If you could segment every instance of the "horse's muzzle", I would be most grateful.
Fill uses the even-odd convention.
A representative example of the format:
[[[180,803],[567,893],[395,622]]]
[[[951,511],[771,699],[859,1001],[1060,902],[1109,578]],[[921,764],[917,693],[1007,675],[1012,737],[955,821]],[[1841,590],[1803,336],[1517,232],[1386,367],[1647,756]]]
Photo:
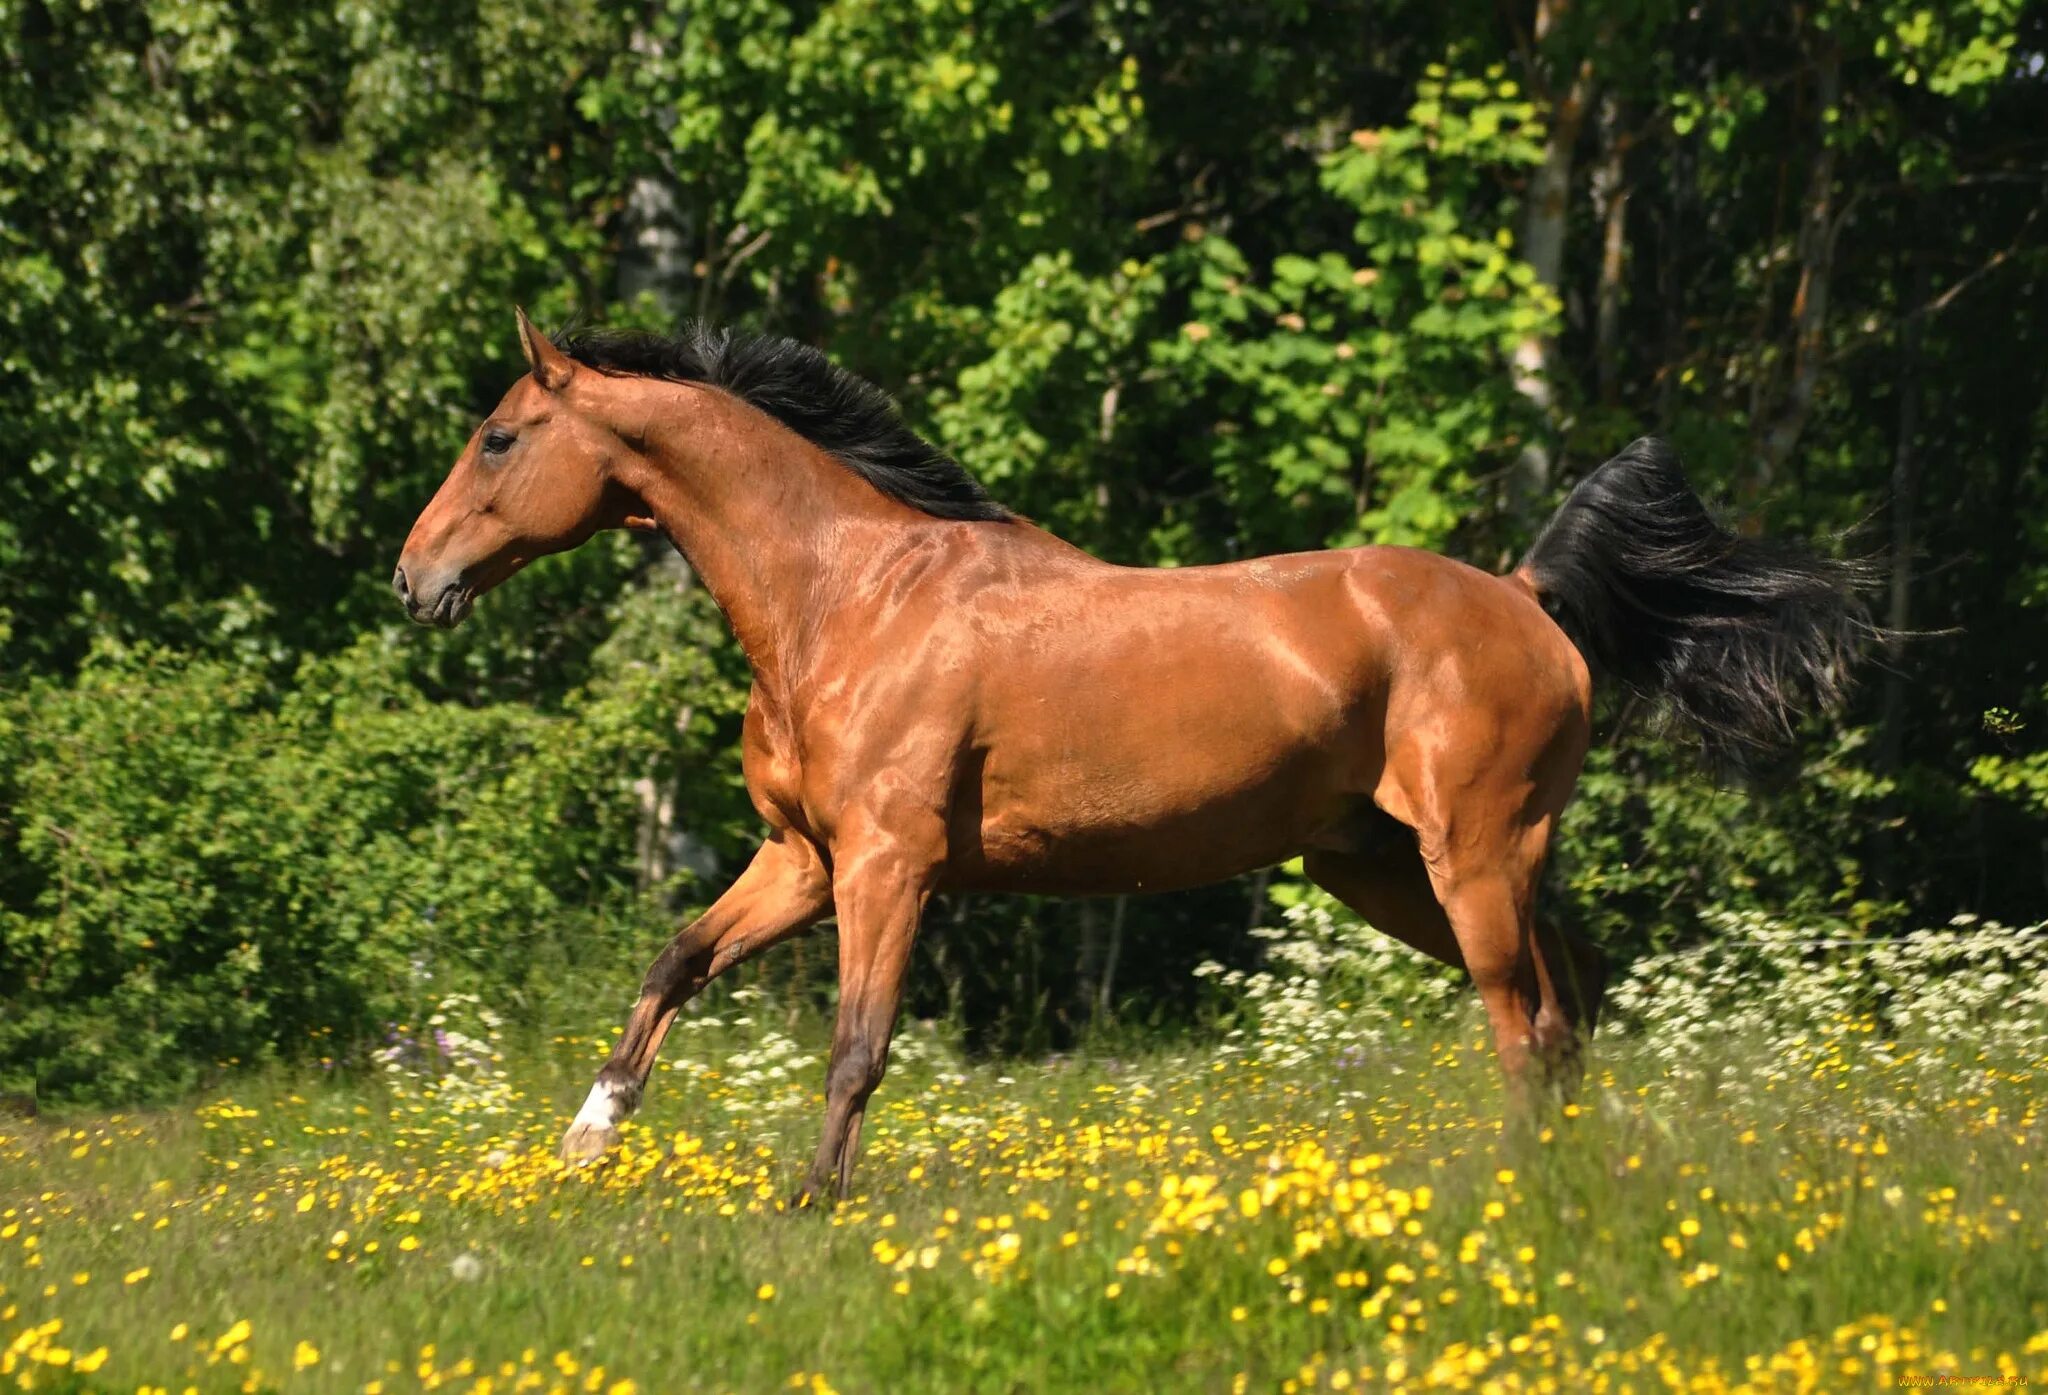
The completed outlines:
[[[467,618],[473,608],[474,596],[458,577],[430,591],[416,590],[401,565],[395,572],[392,583],[394,591],[412,621],[418,624],[449,630]]]

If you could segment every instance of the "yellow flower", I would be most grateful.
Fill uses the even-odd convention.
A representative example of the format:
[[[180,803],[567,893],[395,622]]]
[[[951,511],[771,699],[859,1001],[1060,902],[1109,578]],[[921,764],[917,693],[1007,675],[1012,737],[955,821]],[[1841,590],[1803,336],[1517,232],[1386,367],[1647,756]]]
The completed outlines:
[[[764,1302],[773,1300],[777,1291],[774,1283],[763,1283],[757,1288],[756,1295],[757,1299]]]
[[[214,1347],[215,1352],[223,1352],[246,1341],[253,1334],[251,1324],[245,1319],[239,1319],[228,1330],[215,1340]]]
[[[151,1272],[149,1266],[142,1266],[125,1274],[123,1279],[124,1285],[133,1285],[149,1277]]]
[[[78,1358],[73,1364],[73,1369],[82,1373],[90,1373],[99,1369],[108,1358],[108,1347],[101,1346],[86,1355]]]
[[[305,1340],[299,1340],[295,1346],[293,1356],[293,1367],[295,1371],[304,1370],[318,1363],[321,1356],[319,1349]]]

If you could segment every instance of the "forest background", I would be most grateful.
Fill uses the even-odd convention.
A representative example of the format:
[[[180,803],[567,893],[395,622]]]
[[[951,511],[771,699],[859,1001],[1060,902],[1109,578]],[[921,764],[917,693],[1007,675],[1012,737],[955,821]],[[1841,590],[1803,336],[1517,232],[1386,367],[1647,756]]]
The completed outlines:
[[[1876,656],[1851,710],[1806,730],[1796,753],[1717,789],[1656,729],[1610,712],[1549,877],[1547,906],[1625,957],[1698,939],[1715,911],[1763,909],[1823,935],[1882,936],[1971,914],[2026,923],[2048,902],[2048,11],[2016,0],[1802,0],[1798,3],[1013,0],[268,2],[0,0],[0,1088],[113,1101],[164,1095],[229,1064],[356,1051],[450,992],[474,992],[516,1020],[580,992],[578,1015],[609,1018],[678,916],[712,898],[758,836],[736,769],[746,670],[709,599],[665,546],[618,534],[529,570],[452,636],[409,629],[387,591],[399,542],[477,422],[521,370],[511,319],[666,327],[693,315],[807,340],[877,382],[1000,498],[1075,543],[1130,565],[1188,565],[1291,549],[1390,541],[1506,567],[1576,479],[1638,433],[1673,437],[1696,483],[1736,525],[1880,558],[1879,619],[1918,636]],[[1245,966],[1298,884],[1285,870],[1183,895],[1095,902],[946,897],[922,936],[911,1006],[986,1050],[1060,1050],[1095,1033],[1170,1032],[1203,1017],[1202,960]],[[750,971],[797,1017],[830,994],[831,947],[810,943]]]

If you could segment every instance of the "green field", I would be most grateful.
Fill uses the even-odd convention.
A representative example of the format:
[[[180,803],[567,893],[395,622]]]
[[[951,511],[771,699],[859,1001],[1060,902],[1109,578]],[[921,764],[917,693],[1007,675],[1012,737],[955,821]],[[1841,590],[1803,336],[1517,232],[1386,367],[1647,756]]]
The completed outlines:
[[[152,1113],[43,1118],[0,1135],[0,1381],[34,1390],[872,1391],[1889,1388],[1912,1376],[2048,1376],[2048,1180],[2042,1169],[2042,1043],[1971,1041],[1932,1027],[1888,1039],[1872,1020],[1842,1017],[1810,1033],[1728,1037],[1707,1052],[1640,1035],[1601,1048],[1582,1105],[1503,1132],[1491,1056],[1468,1017],[1393,1025],[1378,1044],[1334,1051],[1303,1044],[1270,1066],[1240,1037],[1185,1051],[962,1067],[931,1031],[913,1026],[871,1115],[858,1196],[831,1214],[784,1212],[816,1127],[820,1064],[782,1033],[710,1016],[685,1020],[624,1152],[596,1170],[565,1174],[549,1153],[607,1041],[560,1036],[437,1066],[246,1076],[188,1106]]]

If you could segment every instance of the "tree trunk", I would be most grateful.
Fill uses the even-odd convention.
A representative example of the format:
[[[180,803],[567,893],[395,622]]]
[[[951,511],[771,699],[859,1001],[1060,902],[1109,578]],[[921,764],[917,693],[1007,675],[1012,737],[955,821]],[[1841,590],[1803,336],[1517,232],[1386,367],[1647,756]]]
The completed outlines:
[[[1092,1023],[1097,1013],[1098,991],[1105,949],[1105,940],[1097,899],[1084,897],[1078,904],[1080,933],[1074,1001],[1074,1015],[1077,1023]]]
[[[1894,775],[1903,763],[1906,680],[1898,662],[1900,642],[1896,639],[1910,628],[1918,473],[1917,440],[1921,402],[1923,318],[1920,308],[1926,300],[1928,277],[1926,258],[1916,249],[1909,253],[1912,263],[1899,348],[1897,437],[1890,481],[1890,572],[1886,624],[1894,637],[1890,645],[1892,662],[1885,668],[1880,769]]]
[[[1123,894],[1114,898],[1106,954],[1096,993],[1095,1008],[1095,1022],[1107,1021],[1111,1014],[1115,976],[1121,952],[1126,914],[1129,898]]]
[[[1246,933],[1256,930],[1264,921],[1268,903],[1267,894],[1270,884],[1271,868],[1262,868],[1252,875],[1248,898]]]
[[[1561,287],[1574,156],[1591,90],[1591,61],[1581,63],[1562,87],[1539,54],[1565,8],[1564,0],[1539,0],[1534,34],[1536,53],[1530,60],[1537,89],[1552,93],[1543,160],[1529,186],[1520,250],[1541,283],[1555,292]],[[1512,514],[1525,523],[1533,523],[1546,503],[1554,464],[1551,437],[1555,428],[1557,367],[1554,335],[1538,333],[1525,337],[1513,350],[1510,367],[1514,388],[1535,407],[1542,423],[1524,446],[1510,476],[1509,501]]]
[[[1599,403],[1604,407],[1615,407],[1619,397],[1621,302],[1627,255],[1626,215],[1630,191],[1626,179],[1626,159],[1630,139],[1623,127],[1623,113],[1620,102],[1610,97],[1601,104],[1600,122],[1601,160],[1592,177],[1592,191],[1602,228],[1602,248],[1595,300],[1595,370]]]
[[[685,303],[687,284],[693,269],[685,238],[686,215],[682,209],[677,184],[667,169],[637,175],[629,184],[623,213],[617,271],[618,298],[629,304],[641,295],[652,295],[665,315],[673,317]],[[634,53],[659,57],[662,42],[641,28],[629,38]],[[673,114],[663,114],[663,130],[673,125]]]
[[[1815,70],[1814,152],[1799,237],[1801,273],[1792,308],[1793,336],[1792,368],[1783,403],[1759,441],[1752,492],[1760,496],[1770,488],[1797,443],[1810,414],[1824,361],[1826,316],[1838,225],[1833,194],[1836,166],[1833,116],[1840,102],[1841,50],[1832,36],[1823,36]]]
[[[1669,434],[1676,419],[1687,351],[1686,317],[1688,285],[1685,271],[1689,230],[1692,225],[1697,156],[1694,144],[1696,137],[1680,137],[1672,148],[1667,162],[1669,197],[1661,213],[1659,234],[1658,295],[1663,315],[1659,369],[1656,375],[1656,417],[1659,432]]]
[[[1906,682],[1899,639],[1911,626],[1911,598],[1918,474],[1917,438],[1920,430],[1922,347],[1928,279],[1927,259],[1914,235],[1914,244],[1904,255],[1912,263],[1903,294],[1896,385],[1898,404],[1897,433],[1890,480],[1890,572],[1886,624],[1892,635],[1884,671],[1878,764],[1879,773],[1895,778],[1902,768],[1906,714]],[[1874,870],[1879,888],[1889,897],[1901,894],[1895,831],[1902,821],[1895,796],[1888,798],[1872,844]],[[1916,235],[1922,221],[1916,217],[1909,223]]]

